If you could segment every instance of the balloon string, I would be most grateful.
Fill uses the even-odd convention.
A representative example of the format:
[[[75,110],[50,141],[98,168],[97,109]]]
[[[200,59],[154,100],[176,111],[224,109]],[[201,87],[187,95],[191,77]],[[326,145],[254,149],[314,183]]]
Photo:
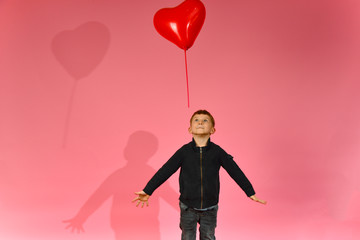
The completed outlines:
[[[187,94],[188,108],[190,107],[189,93],[189,89],[188,74],[187,63],[187,59],[186,50],[184,50],[185,56],[185,62],[186,76],[187,90]]]

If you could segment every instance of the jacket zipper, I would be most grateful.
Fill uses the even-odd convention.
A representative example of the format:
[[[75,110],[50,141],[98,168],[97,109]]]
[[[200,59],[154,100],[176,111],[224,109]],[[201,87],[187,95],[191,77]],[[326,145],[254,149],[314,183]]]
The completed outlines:
[[[203,176],[202,161],[202,149],[200,146],[200,169],[201,185],[201,205],[200,209],[203,209]]]

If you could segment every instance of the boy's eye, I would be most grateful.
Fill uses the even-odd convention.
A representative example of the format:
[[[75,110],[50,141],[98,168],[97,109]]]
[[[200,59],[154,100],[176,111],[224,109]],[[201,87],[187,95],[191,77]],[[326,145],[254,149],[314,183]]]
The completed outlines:
[[[207,122],[209,120],[205,119],[204,122]]]

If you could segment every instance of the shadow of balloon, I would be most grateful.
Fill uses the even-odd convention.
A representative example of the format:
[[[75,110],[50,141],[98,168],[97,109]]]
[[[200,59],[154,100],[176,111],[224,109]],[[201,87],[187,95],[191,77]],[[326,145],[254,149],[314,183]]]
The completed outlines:
[[[102,61],[110,45],[110,32],[106,25],[99,22],[91,21],[83,24],[73,30],[68,30],[62,31],[55,35],[50,46],[55,57],[60,64],[69,74],[75,80],[71,92],[65,126],[63,141],[63,147],[66,146],[67,137],[69,129],[69,124],[77,86],[79,80],[89,76]]]

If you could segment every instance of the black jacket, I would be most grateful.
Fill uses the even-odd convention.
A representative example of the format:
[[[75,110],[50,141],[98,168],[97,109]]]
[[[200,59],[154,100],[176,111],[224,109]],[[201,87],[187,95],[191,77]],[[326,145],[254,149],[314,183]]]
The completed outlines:
[[[150,195],[164,182],[174,173],[180,168],[179,184],[180,186],[180,201],[190,207],[202,209],[216,205],[219,200],[219,189],[220,191],[219,173],[220,167],[223,167],[246,194],[249,197],[255,194],[255,192],[250,182],[238,166],[233,159],[233,157],[228,154],[220,147],[209,140],[206,147],[197,147],[193,138],[193,141],[184,145],[160,168],[147,184],[143,191]]]

